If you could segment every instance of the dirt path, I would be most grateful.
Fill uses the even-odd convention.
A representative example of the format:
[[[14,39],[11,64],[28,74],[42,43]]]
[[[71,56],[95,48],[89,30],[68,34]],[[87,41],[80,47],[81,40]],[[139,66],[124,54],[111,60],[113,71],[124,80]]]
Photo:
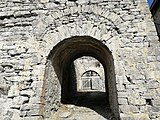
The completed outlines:
[[[66,105],[62,104],[59,109],[54,115],[53,113],[51,120],[113,120],[115,119],[111,119],[111,115],[110,111],[107,107],[103,106],[95,106],[91,108],[79,106],[73,105]]]

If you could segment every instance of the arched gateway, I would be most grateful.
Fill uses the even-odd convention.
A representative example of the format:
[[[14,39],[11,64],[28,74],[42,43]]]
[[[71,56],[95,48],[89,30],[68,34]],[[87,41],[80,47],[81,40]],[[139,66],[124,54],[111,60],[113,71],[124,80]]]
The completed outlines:
[[[44,96],[45,96],[44,117],[50,117],[50,115],[49,111],[56,111],[58,108],[60,103],[73,104],[76,100],[78,95],[75,87],[76,87],[75,77],[73,77],[74,71],[75,73],[74,68],[73,61],[80,57],[85,56],[90,56],[96,59],[103,65],[105,76],[105,91],[102,95],[106,96],[101,100],[108,105],[110,108],[115,117],[119,118],[119,114],[117,98],[116,82],[115,77],[114,66],[112,54],[109,50],[106,45],[105,45],[101,42],[91,37],[87,36],[76,36],[74,37],[68,38],[60,42],[54,47],[49,56],[45,73],[45,84],[44,82],[45,91]]]
[[[57,113],[63,105],[73,104],[70,106],[77,106],[81,104],[83,107],[88,106],[89,100],[93,100],[93,104],[98,101],[92,97],[101,98],[99,104],[104,103],[103,107],[107,106],[115,115],[121,119],[130,120],[130,119],[141,120],[160,119],[160,45],[155,26],[148,7],[147,0],[1,0],[0,3],[0,104],[0,120],[48,120],[52,113]],[[81,66],[74,63],[83,57],[91,57],[98,61],[95,67],[90,67],[82,70]],[[102,68],[103,74],[97,69]],[[98,83],[95,79],[102,81]],[[93,117],[91,120],[98,120]],[[80,99],[82,95],[84,101]],[[81,120],[90,120],[86,118]],[[98,87],[102,85],[102,89]],[[87,75],[82,73],[87,72]]]

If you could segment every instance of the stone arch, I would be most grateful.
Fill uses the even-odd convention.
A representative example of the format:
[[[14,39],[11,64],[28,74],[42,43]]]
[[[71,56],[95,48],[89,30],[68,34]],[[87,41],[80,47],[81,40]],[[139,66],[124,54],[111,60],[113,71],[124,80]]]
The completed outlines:
[[[75,7],[68,7],[68,9],[62,10],[58,10],[49,12],[48,15],[49,16],[41,16],[41,17],[36,23],[36,28],[35,26],[34,31],[37,35],[38,36],[36,37],[41,36],[40,40],[43,37],[53,24],[57,27],[61,26],[62,25],[58,25],[62,18],[62,21],[64,17],[69,16],[73,16],[71,15],[79,13],[77,14],[81,15],[88,14],[88,13],[96,16],[98,18],[102,19],[102,18],[106,20],[106,19],[110,21],[111,22],[113,26],[117,26],[119,24],[123,22],[121,21],[123,21],[121,17],[114,12],[109,11],[107,8],[100,6],[96,5],[92,4],[94,5],[79,5]]]
[[[100,71],[90,69],[86,69],[88,70],[85,70],[81,76],[82,76],[86,73],[90,71],[91,71],[97,74],[101,77],[100,72],[99,74]]]
[[[108,93],[108,99],[110,107],[112,111],[117,118],[119,117],[118,102],[116,86],[116,80],[115,78],[113,57],[108,47],[101,42],[94,38],[87,36],[74,36],[76,37],[72,37],[65,39],[56,45],[50,53],[48,59],[47,65],[45,73],[45,79],[44,83],[45,91],[45,100],[44,113],[44,117],[49,117],[50,115],[49,111],[54,111],[58,109],[59,103],[63,102],[63,100],[68,100],[72,93],[72,90],[70,86],[70,77],[69,75],[71,71],[70,70],[71,63],[76,59],[83,56],[91,56],[95,58],[101,62],[104,68],[105,72],[106,82],[105,80],[107,95]]]
[[[92,72],[96,74],[97,74],[97,76],[101,77],[99,73],[95,70],[88,70],[84,72],[83,73],[81,76],[81,77],[88,73],[88,72]]]
[[[39,20],[35,21],[36,24],[33,32],[37,40],[40,41],[47,46],[47,49],[44,48],[46,53],[44,55],[48,55],[53,46],[57,44],[62,40],[74,36],[91,36],[106,43],[110,50],[111,52],[114,48],[114,45],[110,45],[110,44],[114,44],[115,40],[120,42],[121,41],[117,38],[115,39],[116,36],[118,36],[119,29],[118,25],[123,22],[122,18],[114,12],[107,10],[107,8],[101,6],[95,5],[80,5],[77,7],[68,7],[70,8],[64,10],[52,11],[48,13],[48,16],[42,16]],[[66,15],[70,20],[73,14],[78,14],[77,19],[79,15],[80,16],[83,16],[88,15],[84,24],[83,21],[77,21],[69,22],[69,20],[64,24],[62,23],[63,19],[65,19]],[[99,20],[99,22],[94,22],[94,20],[90,20],[94,15],[95,19]],[[109,29],[107,28],[111,29],[106,32],[105,30]],[[111,35],[111,30],[113,34],[115,35]],[[55,39],[53,41],[52,37],[53,38]],[[86,14],[89,13],[91,14]]]
[[[118,34],[114,36],[115,35],[111,35],[111,31],[104,32],[101,28],[95,27],[94,28],[94,23],[92,23],[89,21],[88,21],[82,26],[78,26],[79,23],[78,22],[72,23],[66,25],[62,25],[58,27],[53,30],[46,31],[45,35],[43,36],[42,41],[45,45],[46,46],[47,46],[44,51],[45,51],[45,55],[48,55],[55,45],[59,43],[61,40],[72,37],[73,36],[91,36],[97,39],[98,40],[102,41],[103,43],[107,45],[110,50],[110,51],[114,52],[114,49],[118,49],[119,48],[115,47],[116,43],[121,43],[118,37],[117,38]],[[107,29],[107,26],[105,26],[105,23],[103,23],[101,24],[105,27],[102,29]],[[114,31],[113,33],[117,32],[113,29],[115,28],[110,28]],[[111,26],[113,27],[115,25]],[[54,39],[54,40],[52,39],[53,37]]]

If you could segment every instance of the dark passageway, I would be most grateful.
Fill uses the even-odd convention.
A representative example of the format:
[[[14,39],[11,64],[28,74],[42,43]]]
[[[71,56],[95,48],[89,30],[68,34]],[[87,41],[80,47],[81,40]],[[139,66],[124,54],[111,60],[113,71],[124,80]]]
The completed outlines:
[[[99,111],[105,111],[102,109],[106,109],[106,113],[108,111],[113,112],[114,116],[119,117],[118,113],[118,104],[117,99],[116,86],[113,59],[111,52],[109,50],[104,44],[97,40],[91,37],[83,36],[84,37],[76,36],[78,37],[74,37],[66,39],[61,42],[54,47],[50,55],[51,56],[52,64],[61,85],[61,103],[66,104],[73,104],[79,106],[84,106],[92,109],[96,111],[100,114],[105,117],[105,114],[103,114]],[[104,81],[105,91],[77,91],[77,80],[75,67],[73,62],[77,59],[84,56],[88,56],[92,57],[96,59],[103,65],[105,82]],[[101,110],[98,108],[102,108]]]

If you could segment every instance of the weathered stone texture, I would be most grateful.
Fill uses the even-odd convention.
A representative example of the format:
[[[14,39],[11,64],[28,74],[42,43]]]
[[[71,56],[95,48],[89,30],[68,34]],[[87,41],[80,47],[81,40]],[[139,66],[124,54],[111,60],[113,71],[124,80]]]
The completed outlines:
[[[159,43],[156,31],[146,0],[136,0],[132,1],[128,0],[33,0],[1,0],[0,3],[0,104],[1,102],[0,111],[0,120],[19,120],[46,119],[42,117],[45,116],[50,117],[51,112],[56,111],[58,108],[61,96],[61,88],[60,83],[57,82],[58,77],[55,73],[54,68],[48,68],[52,61],[48,60],[48,57],[51,51],[61,40],[75,36],[90,36],[100,41],[106,45],[113,56],[113,61],[115,68],[115,80],[117,87],[118,100],[120,116],[123,120],[131,119],[135,120],[141,118],[145,120],[151,119],[153,120],[160,119],[160,105],[159,101],[160,91],[160,43]],[[50,75],[46,77],[45,73]],[[108,77],[112,79],[113,75]],[[44,109],[49,111],[43,111]],[[112,70],[109,71],[114,73]],[[111,85],[115,84],[109,83]]]

